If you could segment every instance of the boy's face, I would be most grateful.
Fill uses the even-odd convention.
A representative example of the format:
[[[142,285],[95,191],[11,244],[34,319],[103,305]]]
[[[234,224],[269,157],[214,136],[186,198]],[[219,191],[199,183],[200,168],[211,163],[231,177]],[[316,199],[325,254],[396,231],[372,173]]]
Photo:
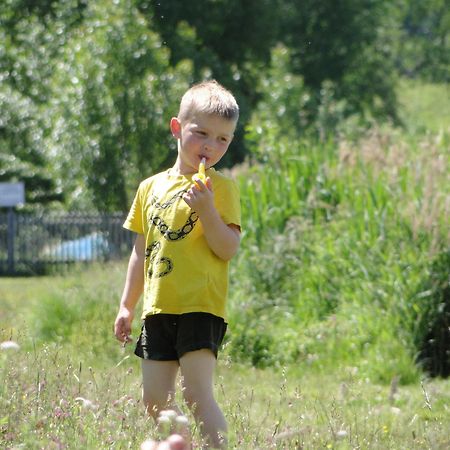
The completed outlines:
[[[206,163],[206,168],[214,166],[223,156],[226,152],[233,138],[236,125],[236,121],[223,118],[219,116],[200,113],[196,113],[185,120],[181,121],[177,118],[172,118],[171,123],[171,130],[174,137],[178,139],[178,157],[175,165],[180,174],[188,174],[197,172],[200,161],[205,157]]]

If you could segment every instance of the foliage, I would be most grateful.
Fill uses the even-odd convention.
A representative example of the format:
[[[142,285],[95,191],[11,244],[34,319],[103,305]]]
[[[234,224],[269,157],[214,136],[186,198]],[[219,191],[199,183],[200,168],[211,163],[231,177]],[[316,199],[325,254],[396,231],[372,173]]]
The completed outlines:
[[[318,96],[324,82],[329,81],[335,86],[337,99],[346,101],[345,115],[370,113],[376,117],[388,117],[395,118],[396,109],[394,92],[395,76],[392,60],[392,46],[389,29],[394,28],[391,2],[379,0],[369,2],[358,0],[345,0],[338,3],[328,0],[307,0],[299,3],[293,0],[280,1],[280,7],[282,12],[280,40],[292,51],[291,72],[303,77],[305,85],[313,89],[313,95]]]
[[[126,264],[117,265],[95,266],[85,270],[72,271],[63,277],[4,279],[0,285],[0,310],[5,318],[0,328],[0,343],[12,339],[19,345],[19,350],[0,348],[0,371],[2,378],[0,389],[0,446],[6,448],[24,446],[31,449],[46,448],[88,449],[137,448],[144,439],[161,435],[144,413],[141,401],[141,381],[139,360],[132,355],[132,346],[122,349],[109,332],[119,298],[111,298],[111,291],[118,292],[123,280]],[[395,377],[387,386],[371,383],[363,370],[349,359],[342,367],[335,366],[330,372],[317,372],[313,358],[288,366],[261,370],[229,358],[228,347],[220,354],[214,387],[218,401],[224,411],[230,430],[230,448],[241,449],[268,448],[332,448],[343,449],[361,447],[374,449],[397,448],[448,448],[447,412],[449,397],[449,380],[425,380],[405,386],[399,385]],[[59,328],[57,333],[42,341],[34,326],[36,318],[46,319],[52,298],[72,309],[77,302],[79,311],[86,308],[86,313],[74,317],[71,327]],[[194,446],[198,447],[198,430],[190,420]],[[178,393],[177,400],[183,412],[191,417]],[[95,302],[97,314],[88,314]],[[337,334],[338,345],[346,336]],[[330,327],[329,333],[344,331]],[[310,340],[318,336],[310,329]],[[286,349],[280,348],[272,355],[278,355]],[[39,310],[43,304],[47,304],[44,311]]]
[[[448,278],[444,264],[434,265],[434,261],[444,259],[449,245],[446,220],[449,211],[447,135],[408,139],[392,129],[375,130],[356,143],[347,142],[316,144],[285,138],[285,133],[273,125],[261,134],[256,157],[265,163],[241,175],[244,222],[244,248],[239,254],[233,274],[231,321],[238,328],[231,338],[230,350],[233,356],[263,366],[301,360],[321,369],[356,363],[371,379],[387,381],[397,375],[406,383],[417,378],[416,355],[421,352],[427,331],[438,337],[434,353],[436,366],[446,367],[445,356],[449,336],[445,327],[447,310],[441,292],[446,285],[440,285],[433,303],[416,301],[426,289],[428,269],[439,281]]]
[[[450,83],[450,6],[448,0],[410,0],[402,3],[401,16],[402,25],[399,37],[397,41],[398,49],[397,61],[402,74],[412,77],[421,78],[429,81]]]
[[[48,129],[48,124],[43,119],[40,112],[40,107],[31,98],[22,96],[18,91],[5,85],[0,92],[0,108],[1,112],[0,133],[0,181],[24,181],[26,189],[26,203],[39,204],[48,204],[53,201],[59,201],[63,199],[62,187],[49,171],[49,162],[44,151],[44,136]]]
[[[56,17],[54,21],[48,21],[43,15],[33,15],[33,4],[26,2],[11,0],[0,5],[0,39],[2,43],[2,50],[0,54],[0,77],[1,81],[0,96],[0,177],[1,181],[26,181],[26,199],[28,203],[45,204],[55,200],[60,202],[63,197],[62,186],[54,175],[52,164],[45,150],[45,140],[51,129],[46,113],[45,104],[51,96],[50,80],[54,67],[53,57],[58,54],[58,50],[63,41],[62,35],[70,30],[70,24],[63,21],[68,17],[61,13],[65,8],[56,5],[54,11]],[[64,4],[70,6],[69,1]]]
[[[332,82],[326,81],[321,85],[320,94],[316,95],[312,89],[305,85],[303,77],[291,74],[289,69],[291,57],[291,52],[285,47],[280,45],[272,51],[272,60],[270,66],[260,78],[258,88],[261,98],[260,102],[254,109],[246,127],[246,142],[251,156],[261,162],[269,162],[273,164],[280,164],[287,155],[295,158],[302,157],[302,151],[294,152],[291,148],[292,140],[298,140],[308,146],[310,141],[319,138],[323,143],[330,136],[338,134],[346,125],[345,115],[346,101],[336,98],[336,87]]]
[[[397,118],[396,73],[419,74],[446,82],[448,35],[446,3],[440,0],[390,2],[346,0],[337,4],[328,0],[296,2],[292,0],[262,1],[230,1],[204,0],[188,3],[178,0],[151,2],[144,0],[117,0],[112,9],[109,1],[88,2],[80,0],[45,1],[7,0],[0,5],[0,37],[3,45],[0,54],[0,178],[5,181],[26,180],[27,203],[68,209],[127,210],[139,180],[166,167],[173,159],[174,142],[168,131],[168,119],[176,112],[180,96],[194,80],[215,77],[236,93],[241,109],[241,117],[232,150],[226,154],[221,166],[230,166],[245,159],[258,140],[249,141],[245,134],[266,132],[274,120],[288,136],[318,135],[322,140],[344,129]]]
[[[65,47],[64,57],[60,63],[55,77],[56,86],[66,86],[64,93],[58,97],[52,106],[52,114],[55,119],[52,150],[60,166],[62,175],[75,181],[72,191],[79,194],[82,184],[90,190],[92,206],[104,211],[128,210],[131,201],[130,194],[135,191],[138,181],[155,172],[167,161],[174,146],[167,125],[176,108],[176,100],[188,86],[190,67],[188,63],[170,67],[168,63],[169,54],[155,34],[149,30],[143,18],[126,2],[122,2],[112,10],[105,2],[90,6],[83,23]]]
[[[26,2],[27,14],[22,10],[23,2],[11,1],[1,7],[2,33],[6,45],[0,61],[2,74],[6,82],[2,87],[1,151],[2,173],[3,180],[26,179],[27,201],[46,202],[64,199],[69,208],[92,208],[103,211],[128,209],[137,182],[168,162],[170,149],[174,149],[167,124],[181,94],[186,88],[190,79],[190,64],[185,62],[173,67],[169,65],[169,55],[157,35],[148,29],[147,24],[130,2],[120,2],[112,10],[108,2],[98,2],[87,5],[68,0],[57,4],[37,5]]]
[[[438,255],[429,268],[417,290],[412,307],[412,315],[415,316],[413,333],[416,347],[420,349],[418,360],[424,370],[434,376],[441,376],[446,377],[450,376],[450,357],[449,353],[450,343],[450,278],[448,272],[450,265],[450,250]]]
[[[245,126],[249,114],[248,107],[252,110],[267,101],[265,84],[268,79],[278,84],[300,76],[308,98],[307,102],[294,91],[289,103],[297,102],[297,111],[291,116],[288,112],[284,117],[293,117],[302,114],[302,122],[314,126],[316,120],[321,121],[320,112],[326,96],[331,96],[334,104],[339,105],[339,113],[343,118],[355,114],[383,119],[396,118],[395,73],[393,59],[394,46],[392,41],[398,15],[393,13],[394,7],[384,0],[369,2],[350,0],[337,3],[328,0],[296,2],[292,0],[233,2],[204,0],[195,2],[194,6],[180,0],[153,2],[142,0],[137,2],[140,10],[150,17],[170,49],[172,61],[176,62],[187,57],[193,60],[195,80],[203,78],[207,72],[226,83],[235,92],[244,108],[243,121]],[[275,77],[266,70],[277,70],[280,52],[274,51],[281,42],[290,56],[283,61],[284,72]],[[236,159],[231,160],[236,163],[242,159],[242,144],[238,138]],[[204,12],[208,10],[208,21],[204,20]],[[284,106],[280,101],[274,111]]]

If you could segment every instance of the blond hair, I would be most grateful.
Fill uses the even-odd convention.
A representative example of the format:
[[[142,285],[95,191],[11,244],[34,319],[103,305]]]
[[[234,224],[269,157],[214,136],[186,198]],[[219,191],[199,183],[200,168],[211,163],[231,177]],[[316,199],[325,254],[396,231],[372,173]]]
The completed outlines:
[[[183,96],[181,100],[178,116],[179,120],[187,120],[194,114],[198,112],[210,115],[216,115],[223,118],[237,121],[239,116],[239,107],[232,93],[214,80],[209,80],[193,85]]]

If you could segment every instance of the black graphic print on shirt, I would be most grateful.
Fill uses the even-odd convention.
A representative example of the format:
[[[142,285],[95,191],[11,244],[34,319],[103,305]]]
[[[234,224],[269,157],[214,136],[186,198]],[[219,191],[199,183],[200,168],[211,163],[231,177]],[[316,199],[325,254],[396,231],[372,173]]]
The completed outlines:
[[[181,190],[165,202],[160,203],[156,197],[152,196],[150,203],[151,206],[148,218],[149,225],[155,226],[160,233],[160,238],[169,241],[174,242],[182,240],[193,230],[198,220],[198,216],[195,211],[191,211],[182,227],[175,229],[170,228],[170,224],[166,223],[161,214],[164,210],[167,210],[172,207],[176,207],[176,202],[182,200],[184,194],[188,190]],[[145,254],[145,258],[149,260],[149,267],[147,273],[149,278],[155,277],[159,278],[168,275],[173,269],[173,262],[170,258],[158,255],[161,249],[161,243],[159,239],[152,242],[147,248]]]

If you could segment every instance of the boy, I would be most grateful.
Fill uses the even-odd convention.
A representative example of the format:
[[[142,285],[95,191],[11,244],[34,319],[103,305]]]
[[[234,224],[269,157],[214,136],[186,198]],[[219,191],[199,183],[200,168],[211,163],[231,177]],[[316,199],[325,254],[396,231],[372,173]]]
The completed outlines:
[[[212,168],[225,154],[232,140],[239,114],[239,108],[232,94],[215,81],[207,81],[191,87],[182,98],[178,115],[170,120],[171,134],[177,139],[178,153],[174,166],[170,169],[144,180],[139,187],[124,227],[138,233],[129,262],[126,280],[115,325],[115,336],[125,344],[129,339],[135,307],[142,292],[144,301],[142,318],[144,322],[135,352],[142,360],[143,386],[143,400],[147,411],[156,419],[160,411],[167,408],[177,409],[173,403],[176,377],[179,367],[182,375],[183,396],[200,426],[207,447],[225,448],[227,427],[224,417],[213,396],[213,374],[216,363],[217,353],[226,331],[226,318],[225,305],[228,286],[228,262],[237,252],[240,242],[240,208],[237,184]],[[206,167],[206,180],[202,181],[195,175],[203,159]]]

